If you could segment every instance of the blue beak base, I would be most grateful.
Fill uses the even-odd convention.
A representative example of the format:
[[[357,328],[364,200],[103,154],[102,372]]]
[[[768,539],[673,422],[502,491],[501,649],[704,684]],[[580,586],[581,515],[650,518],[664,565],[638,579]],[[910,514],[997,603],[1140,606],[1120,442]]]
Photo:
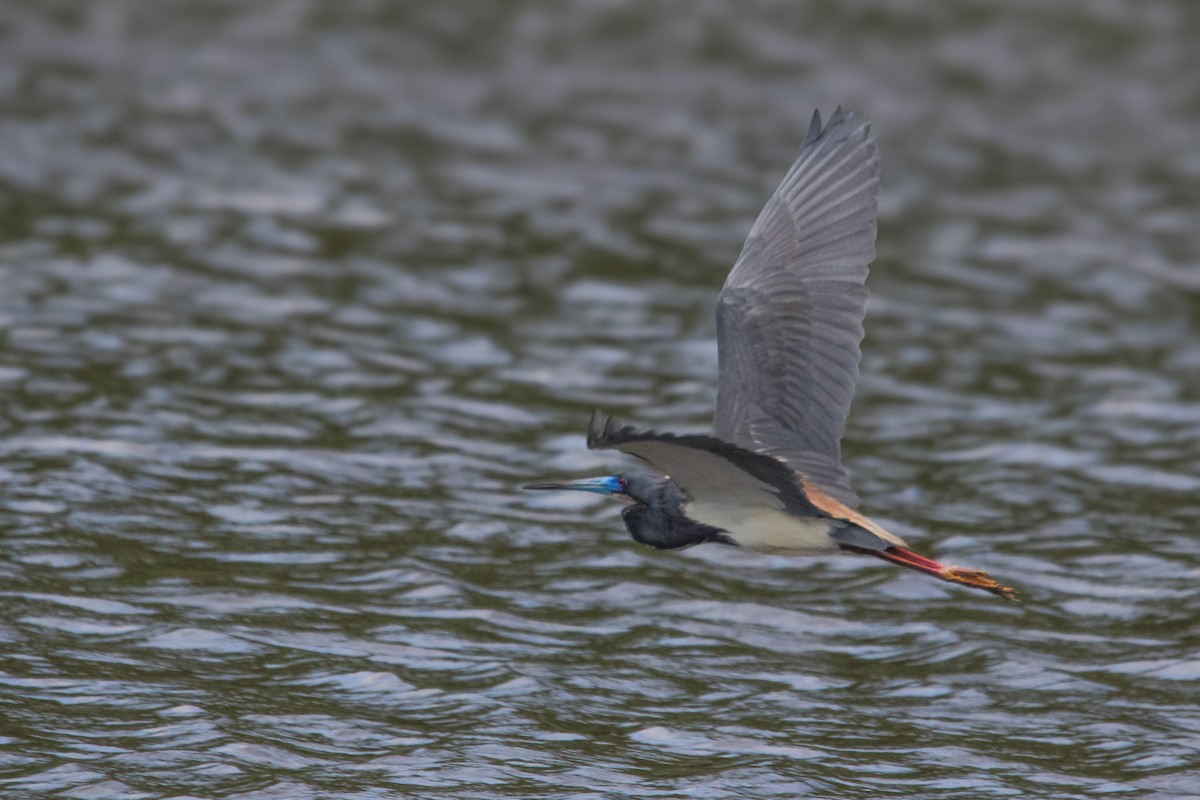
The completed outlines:
[[[609,495],[622,493],[623,489],[620,479],[616,476],[604,476],[571,481],[560,481],[529,484],[521,488],[528,490],[576,490]]]

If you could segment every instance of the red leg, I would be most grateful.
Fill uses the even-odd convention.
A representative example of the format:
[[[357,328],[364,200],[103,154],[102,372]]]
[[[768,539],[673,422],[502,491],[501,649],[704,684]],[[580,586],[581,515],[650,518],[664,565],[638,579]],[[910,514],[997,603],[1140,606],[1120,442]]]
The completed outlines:
[[[1000,585],[984,571],[954,566],[948,566],[901,547],[891,546],[882,551],[843,545],[842,549],[873,556],[910,569],[934,576],[938,579],[990,592],[1009,600],[1016,600],[1016,592],[1010,587]]]

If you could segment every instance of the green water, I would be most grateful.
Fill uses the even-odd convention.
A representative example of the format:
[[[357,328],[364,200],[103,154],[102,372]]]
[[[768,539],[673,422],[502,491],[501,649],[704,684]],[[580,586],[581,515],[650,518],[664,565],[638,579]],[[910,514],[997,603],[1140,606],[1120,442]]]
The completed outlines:
[[[0,796],[93,798],[996,798],[1182,798],[1200,795],[1200,618],[1197,491],[1200,487],[1200,21],[1189,2],[745,2],[130,2],[0,4]],[[620,455],[586,451],[582,435],[593,406],[660,430],[704,430],[715,400],[712,301],[755,215],[789,164],[813,110],[843,103],[873,119],[884,159],[884,194],[860,389],[844,449],[865,509],[937,559],[986,568],[1024,593],[1018,606],[859,558],[788,560],[713,547],[666,555],[635,546],[603,499],[522,495],[523,481],[620,469]]]

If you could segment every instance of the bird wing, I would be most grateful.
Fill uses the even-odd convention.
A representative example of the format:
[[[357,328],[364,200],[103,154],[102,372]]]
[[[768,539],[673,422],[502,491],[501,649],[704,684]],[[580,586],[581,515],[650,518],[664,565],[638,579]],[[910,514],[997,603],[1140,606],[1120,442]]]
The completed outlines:
[[[810,501],[798,476],[787,464],[768,455],[754,452],[714,437],[699,435],[675,435],[618,426],[615,421],[596,410],[590,422],[587,441],[588,449],[616,449],[644,460],[669,477],[696,502],[725,504],[732,507],[764,505],[801,516],[829,516]]]
[[[764,414],[758,414],[753,420],[751,426],[751,438],[755,444],[755,450],[782,461],[799,474],[807,489],[812,485],[851,509],[858,508],[859,499],[851,484],[850,476],[841,462],[816,452],[797,448],[793,434],[780,426],[775,420]]]
[[[754,450],[763,446],[752,435],[756,417],[769,417],[787,438],[787,450],[840,462],[840,444],[859,373],[868,265],[874,259],[879,188],[879,157],[868,123],[838,108],[824,128],[816,112],[797,159],[758,218],[718,298],[719,389],[714,428],[716,436]],[[843,470],[836,483],[850,487]]]

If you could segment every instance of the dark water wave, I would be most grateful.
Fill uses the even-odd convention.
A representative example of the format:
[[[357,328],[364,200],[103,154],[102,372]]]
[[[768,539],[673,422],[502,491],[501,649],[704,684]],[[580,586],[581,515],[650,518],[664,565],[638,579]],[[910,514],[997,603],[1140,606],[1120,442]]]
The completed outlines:
[[[5,4],[0,11],[0,593],[0,796],[97,798],[660,797],[1190,797],[1200,784],[1197,491],[1200,486],[1200,304],[1196,17],[1188,4],[1000,3],[578,3],[555,4],[215,3]],[[608,471],[617,456],[584,451],[582,431],[593,406],[660,429],[703,430],[714,402],[713,297],[751,221],[789,161],[813,107],[844,102],[874,119],[885,158],[885,192],[863,374],[845,449],[866,508],[938,558],[987,568],[1024,593],[1012,606],[859,559],[785,560],[708,547],[673,556],[635,548],[605,501],[520,494],[524,480]]]

